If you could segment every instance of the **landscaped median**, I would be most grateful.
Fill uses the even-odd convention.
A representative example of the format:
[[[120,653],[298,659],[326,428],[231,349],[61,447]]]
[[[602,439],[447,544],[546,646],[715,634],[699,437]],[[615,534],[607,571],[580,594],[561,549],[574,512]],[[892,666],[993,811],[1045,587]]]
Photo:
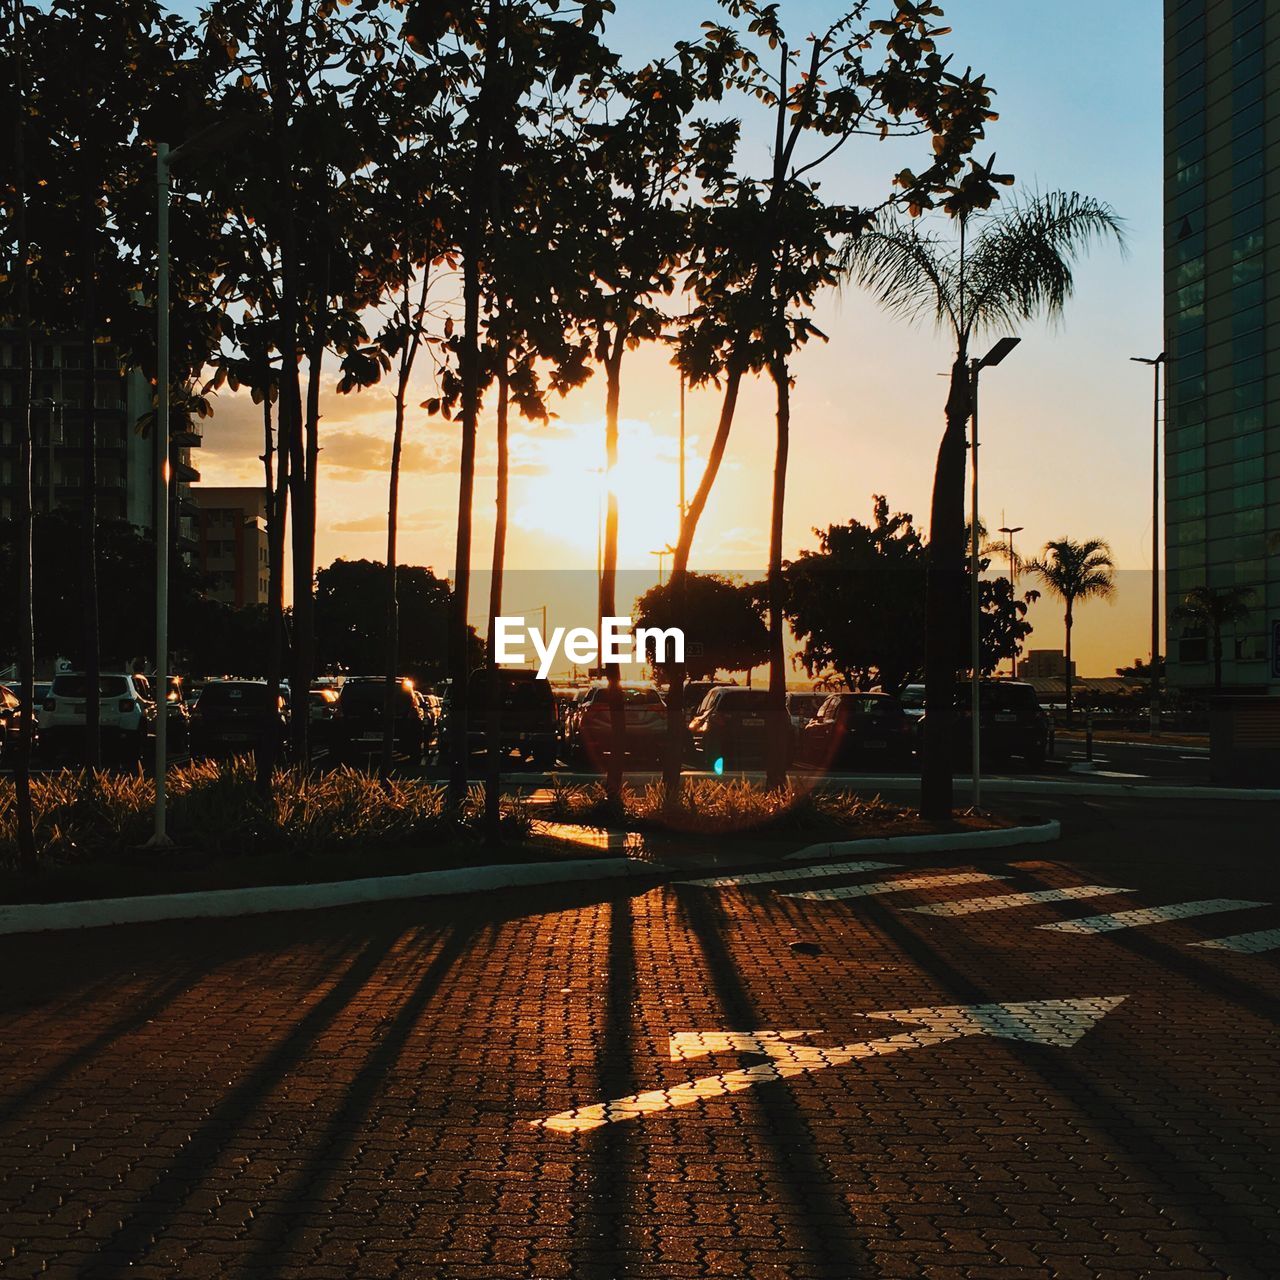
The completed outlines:
[[[964,815],[945,825],[925,822],[909,807],[872,798],[793,785],[771,792],[743,781],[688,782],[678,807],[666,808],[659,787],[625,791],[621,807],[609,803],[598,786],[554,790],[538,803],[515,801],[503,811],[503,845],[497,857],[481,836],[478,792],[457,816],[447,812],[442,788],[422,780],[400,780],[386,785],[352,769],[321,775],[282,770],[269,800],[258,795],[248,761],[191,765],[171,775],[172,850],[146,851],[154,787],[146,777],[68,771],[44,776],[33,785],[40,870],[33,878],[12,871],[16,856],[12,783],[0,788],[0,854],[9,868],[0,873],[0,934],[203,917],[224,917],[627,877],[673,878],[690,872],[869,853],[920,853],[1008,846],[1056,837],[1056,824],[1026,825],[991,815]]]

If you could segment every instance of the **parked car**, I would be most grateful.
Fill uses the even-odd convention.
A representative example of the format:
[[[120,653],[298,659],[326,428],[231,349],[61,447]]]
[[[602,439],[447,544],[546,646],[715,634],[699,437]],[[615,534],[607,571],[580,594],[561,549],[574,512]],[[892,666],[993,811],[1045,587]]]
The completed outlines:
[[[767,731],[767,691],[734,686],[722,686],[713,689],[707,694],[697,714],[690,723],[689,730],[693,754],[705,767],[715,767],[717,761],[722,761],[721,768],[740,767],[748,763],[758,763],[766,757]]]
[[[786,703],[794,740],[798,742],[801,730],[816,716],[829,695],[821,692],[787,692]]]
[[[365,763],[382,752],[386,682],[384,676],[347,677],[340,690],[331,723],[331,748],[336,760],[354,764]],[[416,695],[411,681],[402,678],[394,687],[392,722],[394,751],[415,764],[420,763],[431,736],[431,726],[425,704]]]
[[[278,750],[283,752],[287,744],[288,713],[287,702],[278,689],[273,693],[265,681],[219,680],[206,682],[191,713],[190,730],[192,754],[196,756],[216,756],[253,751],[269,730],[277,734]]]
[[[806,724],[800,735],[799,756],[804,761],[823,769],[844,764],[882,763],[892,767],[902,767],[910,763],[915,742],[915,726],[896,698],[884,693],[850,693],[835,693],[824,701],[817,715]]]
[[[708,695],[715,689],[737,687],[728,683],[710,680],[688,682],[684,685],[682,697],[682,709],[687,726],[700,713]]]
[[[914,721],[918,721],[925,713],[925,685],[921,683],[910,683],[903,687],[899,695],[899,702],[905,714]]]
[[[21,701],[17,691],[13,685],[0,686],[0,765],[9,766],[17,750],[23,719]],[[34,751],[38,745],[38,721],[33,727],[32,747]]]
[[[310,688],[308,704],[311,745],[329,747],[332,743],[332,725],[340,691],[331,685]]]
[[[622,689],[627,756],[631,761],[660,762],[667,739],[666,705],[658,691],[650,686],[623,685]],[[576,707],[570,731],[569,748],[574,758],[601,768],[612,750],[612,722],[608,701],[608,686],[603,684],[589,688]]]
[[[1016,756],[1032,766],[1042,764],[1047,754],[1051,727],[1048,713],[1039,705],[1033,685],[1010,679],[983,679],[979,686],[980,741],[983,757],[1001,764]],[[971,691],[967,681],[960,681],[956,689],[955,746],[957,757],[964,758],[971,754]],[[918,733],[922,742],[927,713],[918,723]]]
[[[538,679],[533,671],[513,668],[499,669],[502,701],[500,716],[501,753],[505,756],[514,751],[538,768],[550,768],[555,764],[557,755],[557,715],[553,694],[548,681]],[[488,671],[479,667],[470,676],[467,688],[467,735],[469,752],[485,751],[488,716]]]
[[[156,710],[150,686],[145,677],[128,673],[102,673],[99,678],[99,733],[104,755],[130,763],[140,761],[146,755],[148,740],[154,729]],[[55,757],[62,757],[82,749],[87,718],[86,703],[89,686],[84,673],[64,673],[55,676],[39,711],[39,727],[43,749]]]

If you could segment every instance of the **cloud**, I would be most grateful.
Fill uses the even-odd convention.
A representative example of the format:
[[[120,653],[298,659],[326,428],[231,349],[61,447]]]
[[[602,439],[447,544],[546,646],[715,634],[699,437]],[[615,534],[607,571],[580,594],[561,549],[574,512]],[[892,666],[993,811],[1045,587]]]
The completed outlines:
[[[387,522],[386,513],[379,512],[374,514],[332,524],[330,528],[333,532],[362,534],[369,533],[385,533]],[[444,521],[426,516],[402,516],[398,522],[398,529],[402,532],[413,532],[433,530],[443,527]]]
[[[358,430],[333,430],[321,435],[321,468],[337,481],[355,481],[366,473],[386,474],[390,467],[391,441],[388,437],[371,435]],[[403,444],[401,459],[402,473],[436,473],[450,470],[455,464],[455,448],[441,439],[428,442],[410,439]]]

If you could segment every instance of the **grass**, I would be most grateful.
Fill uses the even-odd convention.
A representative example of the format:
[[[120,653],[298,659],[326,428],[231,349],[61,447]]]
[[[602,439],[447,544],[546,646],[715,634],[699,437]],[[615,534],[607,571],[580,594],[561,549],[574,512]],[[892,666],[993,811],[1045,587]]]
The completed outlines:
[[[153,830],[154,781],[141,775],[68,769],[32,778],[34,825],[41,873],[36,886],[0,868],[0,901],[30,900],[59,885],[81,885],[88,896],[329,879],[396,873],[493,861],[482,834],[480,791],[474,788],[458,816],[446,811],[444,788],[426,781],[399,778],[383,786],[376,777],[348,768],[317,776],[298,769],[278,770],[270,799],[259,796],[250,758],[192,763],[170,771],[167,818],[175,850],[152,854],[141,849]],[[532,855],[531,820],[522,800],[503,801],[502,833],[513,860]],[[0,867],[13,868],[17,859],[15,790],[11,780],[0,781]]]
[[[638,790],[624,786],[621,812],[611,805],[601,784],[554,787],[544,815],[551,820],[588,825],[620,826],[634,831],[714,835],[746,833],[906,835],[927,828],[913,808],[855,792],[815,788],[793,780],[774,791],[742,779],[723,780],[701,779],[684,781],[678,807],[669,811],[664,806],[665,792],[660,782]]]

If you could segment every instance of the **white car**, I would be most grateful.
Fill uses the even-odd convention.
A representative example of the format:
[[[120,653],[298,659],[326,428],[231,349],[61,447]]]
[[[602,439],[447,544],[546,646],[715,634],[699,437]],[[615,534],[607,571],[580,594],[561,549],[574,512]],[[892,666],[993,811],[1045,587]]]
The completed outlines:
[[[150,684],[145,676],[121,673],[102,673],[99,678],[99,724],[103,749],[131,761],[142,759],[157,716]],[[41,707],[38,720],[42,746],[53,755],[78,753],[82,749],[86,717],[87,678],[81,673],[56,674]]]

